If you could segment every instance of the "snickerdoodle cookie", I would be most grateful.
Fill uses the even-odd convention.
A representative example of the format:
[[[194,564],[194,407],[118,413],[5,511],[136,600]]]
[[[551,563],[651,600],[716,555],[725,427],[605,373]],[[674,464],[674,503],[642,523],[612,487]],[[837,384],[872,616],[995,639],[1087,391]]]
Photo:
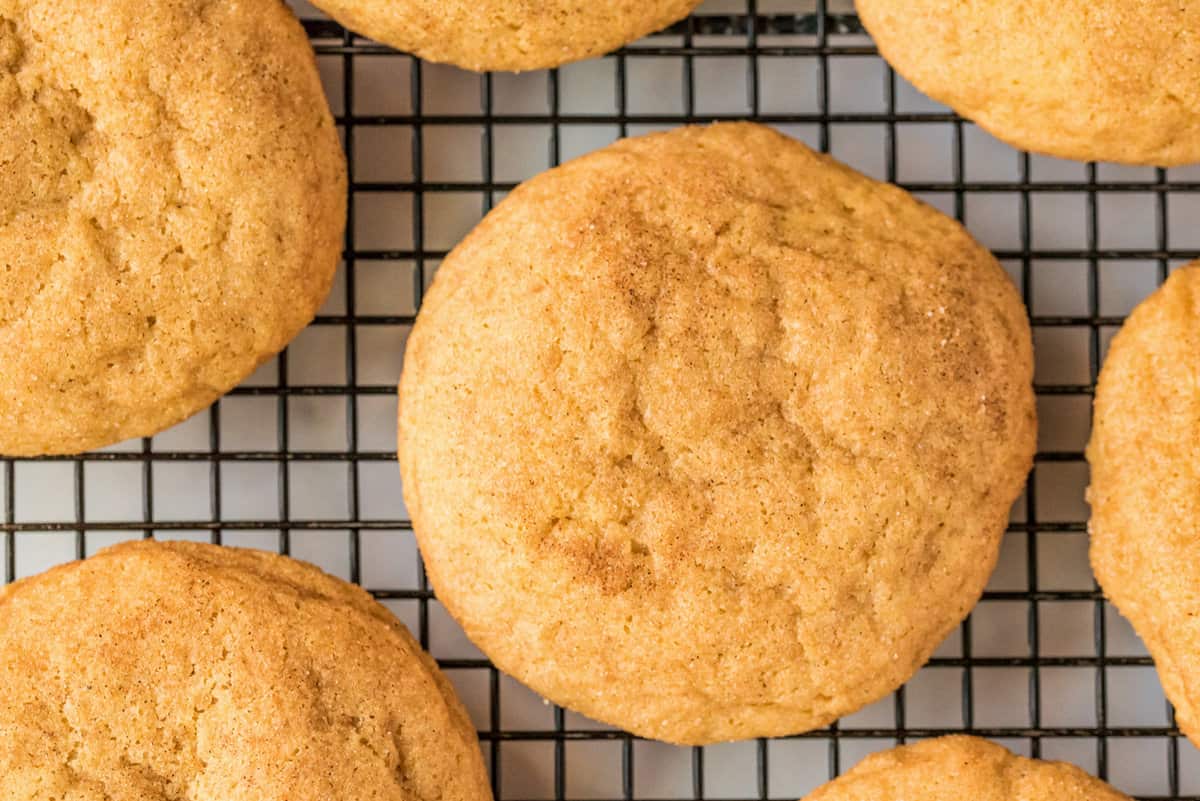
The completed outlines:
[[[196,801],[371,799],[392,800],[486,801],[491,798],[474,730],[447,680],[396,619],[361,590],[303,563],[267,553],[196,544],[142,542],[122,545],[0,590],[0,797],[7,799],[192,799]]]
[[[947,736],[897,748],[869,756],[844,775],[817,789],[804,801],[987,801],[1131,801],[1125,795],[1073,765],[1025,758],[989,741],[970,736]]]
[[[1154,658],[1163,687],[1175,708],[1180,728],[1200,745],[1200,263],[1174,272],[1167,283],[1136,308],[1112,342],[1100,376],[1095,398],[1094,427],[1087,454],[1091,471],[1091,562],[1105,593],[1133,625]]]
[[[0,453],[19,455],[76,452],[159,431],[210,404],[280,349],[311,319],[328,291],[337,262],[345,217],[345,163],[309,45],[299,24],[278,0],[99,0],[0,0]]]
[[[1066,158],[1167,166],[1200,160],[1200,2],[1189,0],[1015,0],[949,3],[944,0],[857,0],[857,11],[887,60],[917,87],[1014,146]]]
[[[1031,464],[1035,431],[1030,334],[1022,304],[998,263],[956,223],[897,188],[877,183],[761,125],[733,123],[626,140],[532,179],[508,196],[443,263],[411,337],[401,387],[401,458],[405,498],[439,598],[496,664],[558,703],[649,737],[691,744],[816,728],[891,691],[910,676],[975,603],[993,566],[1007,514]]]
[[[445,62],[476,71],[518,71],[548,68],[603,54],[656,31],[687,16],[701,0],[482,0],[313,0],[316,5],[355,31],[433,62]]]

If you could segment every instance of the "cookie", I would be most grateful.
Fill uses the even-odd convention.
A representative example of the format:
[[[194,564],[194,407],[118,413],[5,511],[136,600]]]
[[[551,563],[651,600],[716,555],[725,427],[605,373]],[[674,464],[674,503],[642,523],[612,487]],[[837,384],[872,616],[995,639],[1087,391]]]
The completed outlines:
[[[211,404],[284,346],[314,315],[333,281],[345,219],[345,164],[309,46],[300,25],[278,0],[98,0],[0,0],[0,354],[0,453],[19,455],[78,452],[157,432]]]
[[[1016,755],[999,745],[979,738],[959,735],[942,737],[870,755],[844,775],[817,789],[804,801],[1000,801],[1131,801],[1127,796],[1071,764],[1030,759]]]
[[[1200,3],[1172,0],[1008,0],[1004,2],[946,2],[942,0],[856,0],[857,13],[889,63],[919,89],[1015,147],[1064,158],[1168,166],[1200,160]]]
[[[442,0],[315,0],[314,4],[352,30],[430,61],[450,63],[474,71],[520,71],[548,68],[604,54],[685,18],[701,0]]]
[[[995,260],[956,223],[895,187],[877,183],[762,125],[729,123],[625,140],[527,181],[499,205],[442,264],[409,341],[401,385],[400,448],[404,494],[435,590],[469,636],[498,666],[557,703],[647,737],[688,744],[785,734],[819,727],[892,691],[915,671],[976,602],[993,567],[1009,509],[1031,465],[1035,430],[1030,333],[1019,296]]]
[[[491,796],[473,728],[446,678],[395,618],[361,590],[306,564],[269,553],[199,544],[144,542],[120,545],[0,590],[0,796],[7,799],[68,798],[79,801],[186,797],[198,801],[365,799],[487,801]]]
[[[1135,309],[1110,345],[1096,388],[1092,436],[1086,453],[1091,469],[1090,504],[1091,561],[1097,578],[1106,595],[1130,622],[1153,656],[1164,691],[1175,707],[1178,725],[1196,744],[1200,742],[1200,623],[1200,563],[1196,560],[1200,531],[1200,262],[1177,270],[1165,284]]]

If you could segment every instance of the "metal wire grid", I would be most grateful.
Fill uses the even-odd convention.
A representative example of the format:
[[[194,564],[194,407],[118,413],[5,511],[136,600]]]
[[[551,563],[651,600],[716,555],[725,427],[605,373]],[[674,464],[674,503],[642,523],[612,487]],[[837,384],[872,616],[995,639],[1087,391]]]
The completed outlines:
[[[403,614],[427,649],[438,607],[419,564],[411,586],[372,584],[373,540],[411,529],[405,511],[376,514],[366,511],[365,473],[393,480],[394,452],[363,441],[364,402],[391,403],[395,382],[361,374],[362,340],[386,332],[401,342],[442,250],[428,245],[426,222],[432,200],[444,193],[475,193],[487,209],[514,184],[497,179],[496,127],[510,123],[549,126],[549,163],[564,158],[563,132],[574,126],[614,126],[622,137],[637,128],[746,117],[782,126],[815,126],[817,146],[829,151],[833,127],[852,124],[883,128],[883,178],[898,180],[898,126],[951,125],[950,180],[900,183],[915,192],[944,194],[954,215],[965,220],[969,199],[998,192],[1019,197],[1019,246],[996,251],[1013,270],[1029,307],[1035,311],[1033,286],[1054,263],[1084,264],[1086,303],[1077,313],[1034,314],[1031,322],[1048,343],[1062,330],[1086,336],[1086,377],[1072,383],[1038,379],[1039,402],[1050,406],[1066,398],[1088,403],[1107,339],[1123,316],[1102,312],[1102,278],[1129,265],[1153,264],[1154,283],[1162,283],[1172,265],[1200,256],[1200,251],[1175,247],[1168,204],[1200,189],[1200,184],[1157,169],[1150,178],[1101,180],[1103,168],[1088,164],[1081,179],[1036,181],[1029,156],[1021,154],[1017,180],[969,181],[963,121],[945,111],[897,109],[897,76],[885,71],[882,112],[843,112],[832,109],[831,58],[878,58],[851,12],[826,0],[746,0],[734,11],[703,11],[659,36],[609,57],[615,65],[615,111],[602,113],[566,112],[559,70],[547,73],[548,112],[516,115],[495,110],[495,76],[480,75],[481,111],[473,114],[426,113],[425,64],[354,36],[328,20],[305,20],[320,59],[340,66],[338,119],[351,165],[364,127],[411,131],[411,179],[383,181],[352,173],[341,307],[321,313],[311,330],[342,329],[340,381],[289,381],[298,361],[283,354],[265,377],[240,388],[206,412],[201,440],[177,448],[159,438],[77,458],[3,461],[3,577],[8,583],[27,571],[21,559],[53,536],[61,549],[52,559],[81,558],[101,542],[133,536],[191,536],[228,543],[241,536],[288,554],[315,538],[346,548],[340,571]],[[905,688],[890,698],[892,724],[843,725],[779,741],[759,741],[739,748],[745,789],[735,796],[746,799],[795,798],[796,784],[777,780],[780,764],[800,757],[780,743],[805,743],[804,759],[825,762],[824,778],[838,775],[862,752],[957,729],[996,738],[1036,756],[1057,756],[1064,741],[1082,742],[1090,753],[1071,752],[1102,778],[1121,773],[1125,758],[1113,752],[1125,742],[1151,742],[1158,781],[1135,789],[1145,797],[1200,801],[1200,782],[1189,783],[1190,746],[1180,736],[1169,710],[1160,725],[1127,725],[1110,722],[1110,682],[1114,669],[1150,667],[1147,656],[1110,654],[1109,638],[1116,621],[1094,584],[1071,590],[1045,587],[1046,556],[1063,553],[1058,543],[1085,538],[1084,515],[1039,515],[1039,495],[1060,490],[1042,479],[1060,466],[1082,469],[1082,447],[1048,448],[1045,436],[1005,546],[1025,575],[1012,586],[987,591],[981,610],[1020,605],[1028,648],[1020,655],[996,656],[974,635],[972,619],[962,625],[957,651],[939,652],[925,672],[941,669],[962,674],[950,698],[935,692],[934,704],[957,709],[958,721],[947,726],[913,722]],[[586,797],[619,799],[732,797],[717,787],[729,754],[699,747],[688,752],[686,788],[647,790],[639,776],[670,755],[621,732],[593,726],[556,707],[546,728],[514,726],[501,711],[506,680],[481,657],[439,658],[460,686],[484,676],[476,717],[497,798],[573,798],[572,771],[605,769],[586,764],[579,746],[599,742],[617,751],[611,792]],[[469,127],[482,130],[481,177],[467,181],[426,180],[429,127]],[[1127,249],[1104,245],[1099,199],[1103,193],[1149,193],[1154,205],[1153,246]],[[814,59],[816,70],[816,107],[765,112],[761,101],[763,64],[776,56]],[[357,112],[355,69],[378,57],[405,60],[411,108],[406,114]],[[671,59],[682,61],[682,112],[646,113],[629,108],[632,60]],[[1037,198],[1079,192],[1086,198],[1085,241],[1081,248],[1037,248],[1032,235]],[[369,249],[356,242],[362,199],[367,194],[410,198],[411,248]],[[711,114],[697,111],[697,58],[746,64],[747,114]],[[365,313],[355,277],[364,264],[412,264],[412,313]],[[993,670],[1027,672],[1027,718],[1021,725],[993,725],[979,719],[980,677]],[[336,448],[299,447],[289,425],[298,402],[336,398],[344,418],[344,441]],[[100,465],[125,465],[122,482],[142,503],[130,519],[95,520],[88,472]],[[1089,607],[1093,637],[1091,655],[1061,655],[1046,644],[1045,623],[1063,603]],[[221,411],[241,397],[274,406],[275,443],[238,449],[237,430],[223,424]],[[1050,672],[1076,670],[1075,682],[1091,682],[1094,712],[1085,725],[1056,722],[1057,699],[1044,688]],[[229,501],[246,466],[273,476],[275,512],[240,516]],[[163,508],[155,483],[183,465],[197,488],[207,484],[207,512]],[[344,505],[331,515],[297,514],[297,499],[334,473],[344,482]],[[74,506],[60,515],[22,510],[27,471]],[[537,744],[547,784],[532,789],[512,755],[521,744]],[[299,481],[298,476],[314,465],[335,470]]]

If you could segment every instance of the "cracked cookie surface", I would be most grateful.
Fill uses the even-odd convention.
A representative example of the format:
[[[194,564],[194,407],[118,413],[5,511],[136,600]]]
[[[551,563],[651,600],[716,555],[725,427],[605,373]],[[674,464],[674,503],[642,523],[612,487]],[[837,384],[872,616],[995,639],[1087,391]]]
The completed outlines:
[[[1063,158],[1167,166],[1200,161],[1200,3],[1192,0],[902,0],[856,0],[856,10],[888,62],[919,89],[1014,146]]]
[[[438,597],[496,664],[556,702],[646,736],[690,744],[814,729],[885,694],[907,679],[975,603],[994,564],[1007,515],[1031,464],[1035,431],[1030,334],[1021,302],[998,263],[957,224],[896,188],[874,182],[763,126],[733,123],[626,140],[528,181],[497,207],[441,265],[408,344],[401,389],[400,452],[405,497]]]
[[[987,801],[1132,801],[1125,795],[1072,764],[1031,759],[1019,756],[999,745],[980,738],[956,735],[932,739],[870,755],[846,774],[828,783],[806,797],[805,801]]]
[[[78,801],[325,801],[336,798],[393,801],[488,801],[490,794],[474,729],[444,676],[401,624],[363,591],[306,564],[269,553],[199,544],[143,542],[120,545],[0,590],[0,797],[7,799],[72,799]]]
[[[604,54],[661,29],[687,16],[701,0],[481,0],[315,0],[315,5],[359,33],[431,61],[451,63],[467,69],[515,71],[543,69]]]
[[[1090,553],[1093,568],[1104,593],[1129,620],[1152,655],[1165,693],[1174,706],[1179,726],[1194,743],[1200,744],[1200,456],[1200,261],[1176,270],[1162,287],[1135,308],[1111,343],[1096,388],[1093,429],[1087,452],[1091,472]]]
[[[310,47],[299,25],[278,0],[154,0],[149,3],[0,0],[0,354],[0,453],[19,455],[77,452],[160,431],[208,405],[282,348],[312,317],[328,291],[340,251],[345,215],[345,165]]]

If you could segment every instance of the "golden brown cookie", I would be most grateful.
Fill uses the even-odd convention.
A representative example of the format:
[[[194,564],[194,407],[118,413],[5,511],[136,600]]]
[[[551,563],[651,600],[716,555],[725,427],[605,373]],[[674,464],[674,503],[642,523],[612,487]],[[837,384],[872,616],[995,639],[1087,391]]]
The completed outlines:
[[[313,316],[328,291],[338,258],[345,214],[345,164],[305,33],[279,0],[97,0],[0,0],[0,374],[0,453],[18,455],[77,452],[160,431],[210,404],[283,347]]]
[[[1030,466],[1035,431],[1030,334],[1021,302],[997,262],[956,223],[897,188],[877,183],[761,125],[732,123],[625,140],[528,181],[502,202],[442,265],[410,339],[401,386],[401,457],[405,497],[438,596],[494,663],[555,702],[646,736],[688,744],[788,733],[816,728],[890,692],[908,678],[974,605],[992,569],[1008,512]]]
[[[1015,147],[1065,158],[1167,166],[1200,161],[1200,2],[1182,0],[857,0],[856,9],[887,61],[920,89]]]
[[[947,736],[874,754],[866,758],[846,774],[817,789],[804,801],[974,801],[1131,801],[1127,797],[1104,782],[1067,763],[1036,760],[1019,756],[992,742],[971,736]]]
[[[549,68],[607,53],[686,17],[701,0],[316,0],[314,4],[354,31],[430,61],[443,62],[478,71],[519,71]]]
[[[0,797],[7,799],[70,799],[81,801],[130,801],[148,799],[325,801],[333,799],[488,801],[491,796],[473,728],[446,678],[392,615],[359,589],[300,562],[262,552],[187,543],[138,542],[112,547],[85,561],[63,566],[0,590]]]
[[[1132,624],[1154,658],[1163,687],[1176,709],[1178,724],[1193,741],[1200,745],[1200,262],[1176,271],[1164,285],[1135,309],[1111,343],[1096,389],[1093,430],[1087,453],[1091,471],[1091,562],[1105,593]]]

